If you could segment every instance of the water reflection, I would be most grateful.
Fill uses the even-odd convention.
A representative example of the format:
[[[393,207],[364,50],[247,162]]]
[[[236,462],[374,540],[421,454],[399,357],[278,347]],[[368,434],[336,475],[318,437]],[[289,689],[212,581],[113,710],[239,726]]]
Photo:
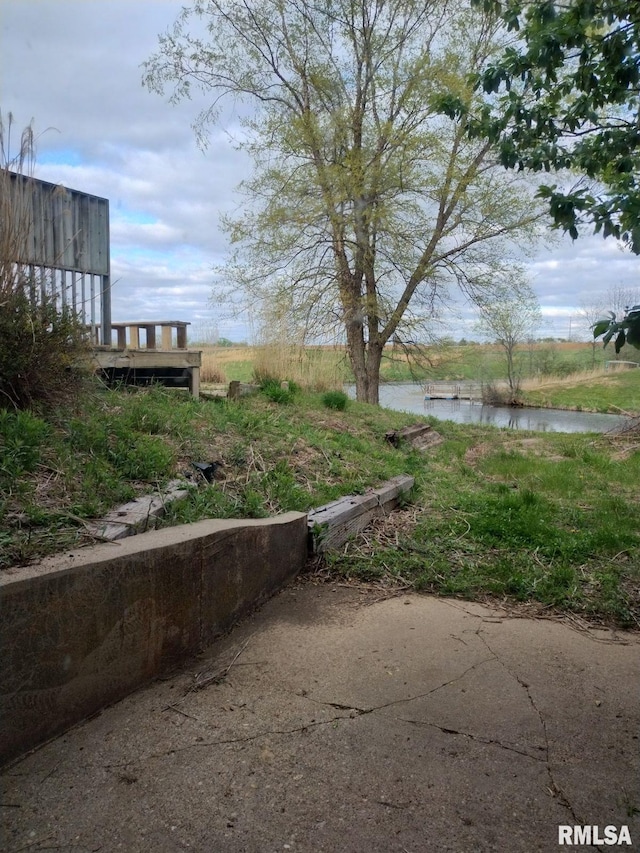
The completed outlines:
[[[442,420],[451,420],[457,423],[483,423],[505,428],[539,431],[574,432],[604,432],[623,422],[623,418],[616,416],[557,410],[524,408],[503,407],[458,400],[431,400],[422,402],[422,409],[425,413]]]
[[[545,409],[500,407],[467,400],[424,400],[424,392],[420,385],[406,384],[387,384],[380,387],[380,402],[382,406],[408,412],[428,415],[443,420],[449,420],[458,423],[483,423],[505,428],[550,432],[574,433],[579,432],[605,432],[626,422],[623,416]],[[352,396],[356,396],[353,387],[347,387],[347,392]]]

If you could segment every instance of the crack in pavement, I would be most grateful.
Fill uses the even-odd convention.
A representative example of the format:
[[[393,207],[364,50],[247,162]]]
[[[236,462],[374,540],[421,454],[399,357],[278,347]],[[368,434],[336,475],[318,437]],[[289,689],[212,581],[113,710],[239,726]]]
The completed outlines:
[[[240,743],[249,743],[265,737],[303,733],[310,729],[335,723],[341,721],[347,721],[382,710],[389,705],[364,709],[338,703],[325,702],[320,704],[352,712],[348,715],[336,716],[326,720],[309,722],[289,729],[268,730],[237,738],[229,738],[212,741],[198,741],[158,753],[152,753],[142,758],[134,759],[124,762],[98,765],[103,769],[119,769],[132,766],[154,758],[161,758],[199,747],[212,747]],[[436,729],[443,733],[464,737],[472,741],[494,746],[516,753],[532,760],[547,764],[547,757],[538,757],[526,751],[496,739],[487,738],[465,731],[444,726],[432,721],[408,719],[403,717],[380,715],[387,719]],[[84,769],[94,769],[97,765],[82,765]]]
[[[547,789],[553,798],[557,800],[569,813],[573,819],[575,824],[583,825],[585,821],[578,817],[572,804],[563,790],[555,779],[551,765],[550,746],[546,722],[534,699],[529,686],[517,673],[513,672],[493,649],[486,638],[482,634],[482,621],[475,632],[475,634],[494,658],[519,685],[526,693],[530,705],[538,718],[543,735],[544,745],[544,761],[549,781],[549,785]],[[476,618],[483,619],[480,615]]]
[[[395,700],[376,706],[361,708],[353,705],[319,700],[304,694],[295,694],[301,695],[313,702],[333,708],[355,712],[359,716],[379,712],[396,705],[407,703],[429,696],[444,688],[461,680],[470,672],[486,663],[496,661],[502,665],[493,651],[485,643],[492,656],[477,662],[470,666],[457,676],[423,693],[402,699]],[[421,725],[435,728],[443,733],[457,735],[488,745],[494,745],[506,750],[511,751],[539,762],[548,760],[525,750],[497,739],[485,738],[479,735],[441,725],[432,721],[410,719],[404,717],[383,715],[386,719],[394,720],[416,725]],[[548,740],[545,740],[546,746],[539,746],[538,749],[545,750],[548,757]]]
[[[136,763],[154,758],[159,758],[196,748],[222,746],[237,743],[245,743],[254,741],[264,737],[302,733],[310,729],[378,712],[400,704],[404,704],[429,696],[442,689],[461,680],[471,671],[495,660],[495,654],[467,667],[464,671],[455,677],[423,693],[370,707],[363,708],[348,704],[319,700],[304,693],[294,694],[316,704],[342,711],[348,711],[349,715],[338,715],[325,720],[313,721],[288,729],[269,730],[237,738],[227,738],[210,741],[200,740],[161,752],[148,754],[144,759],[140,758],[118,763],[99,765],[103,768],[117,768],[128,767]],[[457,734],[473,739],[479,739],[471,734],[441,726],[435,723],[411,720],[391,716],[387,718],[419,725],[429,725],[449,734]],[[492,742],[506,749],[516,749],[498,741]],[[208,722],[184,714],[197,721],[208,726]],[[529,753],[521,753],[535,759]],[[83,765],[88,768],[96,765]]]
[[[537,762],[546,763],[545,757],[533,755],[532,753],[496,739],[483,737],[469,732],[444,726],[428,720],[417,720],[400,717],[386,717],[392,719],[415,725],[435,728],[445,734],[457,735],[482,744],[496,746],[507,751],[513,752]],[[545,747],[536,747],[542,751]]]
[[[393,700],[384,704],[367,708],[361,708],[351,705],[346,705],[338,703],[325,701],[316,699],[304,693],[295,694],[316,703],[343,710],[351,710],[356,711],[358,715],[367,714],[378,711],[400,704],[409,703],[429,696],[444,688],[461,680],[470,672],[486,663],[493,662],[495,655],[490,658],[486,658],[471,665],[461,673],[455,677],[425,692],[409,697]]]
[[[313,721],[288,729],[269,730],[237,738],[230,738],[207,741],[202,740],[160,753],[149,754],[146,759],[162,757],[200,747],[210,747],[251,742],[265,737],[301,733],[313,728],[380,712],[392,707],[425,698],[461,680],[470,672],[488,663],[496,661],[505,666],[481,636],[480,638],[492,656],[470,665],[458,675],[422,693],[370,707],[360,707],[355,705],[316,699],[303,693],[294,694],[316,704],[342,711],[348,711],[349,715],[338,715],[322,721]],[[487,738],[465,731],[442,725],[432,721],[412,719],[398,716],[382,715],[389,719],[414,725],[435,728],[443,733],[464,737],[472,741],[494,746],[513,752],[536,761],[543,761],[548,766],[548,743],[538,749],[545,750],[545,757],[539,757],[525,750],[497,739]],[[135,762],[129,761],[124,763],[111,765],[101,765],[105,767],[119,767],[128,766]],[[201,723],[205,721],[194,719]]]
[[[288,729],[281,729],[261,731],[255,734],[241,737],[228,738],[211,741],[197,740],[189,744],[168,749],[162,752],[148,754],[140,759],[140,757],[123,762],[96,765],[92,764],[80,765],[85,769],[94,769],[98,767],[104,769],[128,767],[155,758],[161,758],[193,749],[203,747],[211,747],[227,745],[237,743],[246,743],[270,736],[304,733],[310,729],[331,724],[340,721],[348,721],[355,718],[351,715],[333,716],[329,719],[320,721],[313,721]]]

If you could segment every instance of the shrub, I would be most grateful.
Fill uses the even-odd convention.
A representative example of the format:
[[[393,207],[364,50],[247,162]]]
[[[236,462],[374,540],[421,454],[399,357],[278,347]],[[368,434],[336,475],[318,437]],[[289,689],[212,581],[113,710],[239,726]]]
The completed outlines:
[[[507,386],[499,387],[494,382],[485,382],[482,387],[481,393],[482,403],[497,406],[510,406],[519,405],[517,389],[511,391]]]
[[[288,404],[292,402],[295,393],[297,389],[296,383],[287,383],[284,388],[283,385],[278,379],[268,379],[262,383],[262,392],[268,399],[279,404]]]
[[[0,485],[4,481],[8,482],[19,477],[22,473],[33,471],[40,460],[40,449],[43,442],[49,433],[49,427],[47,423],[27,412],[6,411],[0,411]]]
[[[3,279],[0,283],[0,339],[3,343],[0,353],[0,407],[7,408],[26,409],[37,404],[54,405],[75,391],[86,370],[86,355],[88,346],[78,322],[69,311],[58,312],[53,305],[47,302],[33,306],[18,285],[12,293],[10,284]]]
[[[325,407],[336,410],[342,411],[346,408],[348,401],[348,395],[342,391],[334,391],[327,391],[322,397],[322,401]]]
[[[87,347],[81,325],[70,309],[58,310],[54,302],[44,294],[51,292],[51,282],[42,278],[35,280],[33,270],[20,261],[28,255],[27,242],[32,229],[29,180],[21,176],[32,169],[34,156],[33,131],[31,125],[22,132],[18,154],[12,157],[8,149],[12,119],[10,114],[7,126],[0,117],[0,267],[0,408],[24,409],[39,403],[56,404],[74,388],[81,373],[80,369]]]

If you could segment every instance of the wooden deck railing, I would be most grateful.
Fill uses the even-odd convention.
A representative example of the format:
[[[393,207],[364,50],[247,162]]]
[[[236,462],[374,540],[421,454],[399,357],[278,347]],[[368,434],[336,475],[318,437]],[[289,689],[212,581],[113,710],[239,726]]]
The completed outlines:
[[[140,329],[145,331],[145,350],[158,350],[187,349],[187,327],[190,323],[183,321],[132,321],[130,322],[111,322],[111,328],[117,332],[117,349],[142,349],[140,342]],[[176,329],[176,346],[173,345],[173,329]],[[160,331],[160,347],[157,346],[158,340],[157,331],[158,327]]]
[[[124,382],[130,384],[145,385],[156,382],[173,387],[188,387],[195,398],[199,396],[201,351],[187,349],[187,322],[170,320],[162,321],[145,321],[111,322],[111,329],[116,331],[117,345],[110,341],[104,346],[96,346],[94,350],[96,369],[110,382]],[[144,334],[144,346],[141,340],[141,329]]]

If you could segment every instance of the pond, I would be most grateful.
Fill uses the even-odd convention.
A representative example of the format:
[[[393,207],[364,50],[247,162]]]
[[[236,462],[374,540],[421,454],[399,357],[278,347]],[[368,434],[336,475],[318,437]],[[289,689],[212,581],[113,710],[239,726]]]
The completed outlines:
[[[547,432],[597,432],[602,433],[624,424],[628,420],[623,416],[541,408],[517,408],[489,405],[468,400],[424,399],[425,393],[421,385],[400,383],[380,385],[380,404],[388,408],[431,416],[441,420],[449,420],[458,423],[480,423],[509,428]],[[345,389],[351,397],[355,396],[354,386],[349,386]]]

